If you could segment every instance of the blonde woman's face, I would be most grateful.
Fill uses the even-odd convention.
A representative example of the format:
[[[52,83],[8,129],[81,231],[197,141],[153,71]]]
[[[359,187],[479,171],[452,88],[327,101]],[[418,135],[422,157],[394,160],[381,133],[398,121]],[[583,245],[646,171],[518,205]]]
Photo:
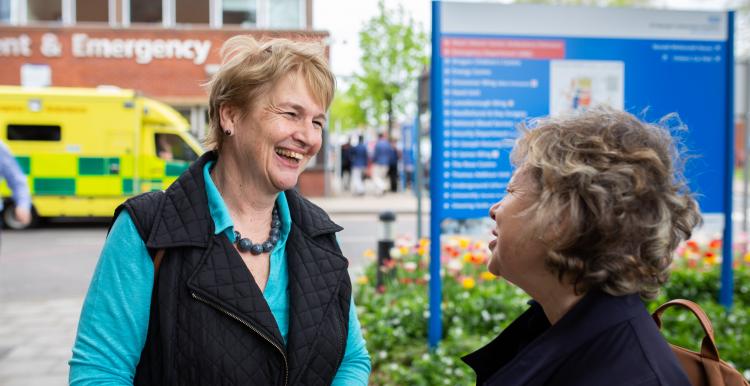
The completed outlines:
[[[239,160],[243,173],[249,174],[254,183],[270,193],[275,193],[296,187],[298,178],[311,158],[317,154],[321,147],[323,130],[326,118],[324,109],[311,94],[301,76],[294,74],[283,77],[267,96],[258,101],[255,106],[250,106],[250,113],[235,127],[235,138],[224,144],[233,147],[231,151]]]
[[[534,234],[530,222],[531,214],[523,212],[534,203],[538,196],[535,185],[528,174],[519,169],[513,176],[507,188],[507,192],[503,199],[492,206],[490,210],[490,217],[495,221],[496,225],[492,233],[496,238],[490,242],[489,247],[491,254],[488,264],[488,271],[502,277],[524,289],[524,277],[537,270],[544,270],[544,260],[546,248]]]

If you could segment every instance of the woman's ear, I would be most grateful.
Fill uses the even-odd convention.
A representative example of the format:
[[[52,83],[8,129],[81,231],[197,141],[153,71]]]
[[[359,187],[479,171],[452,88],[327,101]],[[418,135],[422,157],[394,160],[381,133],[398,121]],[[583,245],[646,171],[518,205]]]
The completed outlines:
[[[236,115],[236,110],[231,106],[227,104],[222,104],[220,107],[220,121],[221,127],[225,135],[232,135],[235,129]]]

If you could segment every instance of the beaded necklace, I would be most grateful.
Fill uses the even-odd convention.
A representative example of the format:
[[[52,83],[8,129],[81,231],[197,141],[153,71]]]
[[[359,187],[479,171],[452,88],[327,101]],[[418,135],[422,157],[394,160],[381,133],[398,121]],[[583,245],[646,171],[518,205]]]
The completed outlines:
[[[281,223],[279,219],[277,207],[275,205],[272,214],[271,228],[269,234],[269,238],[265,241],[261,243],[254,243],[248,238],[242,238],[241,233],[235,230],[235,243],[238,249],[243,252],[249,252],[253,255],[258,255],[272,251],[279,239]]]

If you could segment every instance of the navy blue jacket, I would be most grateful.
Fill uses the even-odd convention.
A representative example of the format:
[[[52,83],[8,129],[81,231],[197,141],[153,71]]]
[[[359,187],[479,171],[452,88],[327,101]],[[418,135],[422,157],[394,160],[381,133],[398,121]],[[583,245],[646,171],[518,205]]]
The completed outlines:
[[[689,380],[638,295],[613,296],[597,291],[591,291],[554,325],[550,325],[540,305],[532,302],[532,306],[501,333],[493,342],[462,359],[477,372],[477,384],[510,386],[559,385],[653,386],[660,385],[690,386]]]
[[[368,155],[366,146],[362,143],[361,143],[351,148],[350,153],[351,166],[354,167],[365,168],[368,164]]]

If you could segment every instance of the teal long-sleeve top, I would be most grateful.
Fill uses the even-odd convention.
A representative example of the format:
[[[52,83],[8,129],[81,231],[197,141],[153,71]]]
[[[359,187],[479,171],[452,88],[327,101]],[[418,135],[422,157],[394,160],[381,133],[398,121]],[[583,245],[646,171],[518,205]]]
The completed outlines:
[[[70,364],[69,381],[71,385],[112,384],[132,385],[135,371],[147,336],[154,272],[153,262],[129,215],[124,210],[116,219],[105,243],[84,302]],[[270,269],[267,285],[263,292],[285,342],[288,335],[289,306],[288,275],[285,247],[291,226],[291,219],[285,195],[281,192],[276,201],[282,223],[279,241],[270,256]],[[333,385],[367,385],[371,366],[353,300],[350,309],[347,343],[343,360],[334,378]],[[210,162],[203,169],[210,213],[215,224],[216,234],[222,233],[234,243],[234,229],[228,210],[209,174],[214,163]]]

